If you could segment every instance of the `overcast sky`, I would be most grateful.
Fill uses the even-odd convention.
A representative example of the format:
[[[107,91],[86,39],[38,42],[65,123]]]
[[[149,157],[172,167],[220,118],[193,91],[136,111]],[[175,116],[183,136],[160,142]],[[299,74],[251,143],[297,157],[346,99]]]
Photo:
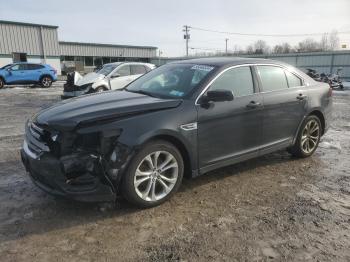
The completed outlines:
[[[0,20],[8,20],[56,25],[60,26],[58,32],[59,40],[70,41],[141,45],[158,46],[165,56],[179,56],[185,54],[185,43],[183,39],[182,25],[186,25],[223,31],[265,34],[294,34],[328,32],[334,29],[341,31],[350,31],[350,0],[246,0],[242,1],[226,0],[150,0],[144,1],[126,0],[93,0],[61,0],[57,1],[37,0],[0,0]],[[228,46],[231,50],[238,47],[243,48],[258,39],[258,37],[246,37],[212,33],[191,30],[191,36],[190,47],[225,50],[225,38],[229,38]],[[272,45],[286,41],[293,45],[305,37],[290,37],[286,38],[266,37],[259,37]],[[341,42],[350,43],[350,34],[340,36]]]

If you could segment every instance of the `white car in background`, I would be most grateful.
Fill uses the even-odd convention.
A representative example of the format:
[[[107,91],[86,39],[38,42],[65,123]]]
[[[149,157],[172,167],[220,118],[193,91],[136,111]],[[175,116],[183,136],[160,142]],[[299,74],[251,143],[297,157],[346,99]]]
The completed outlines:
[[[99,71],[89,73],[83,76],[76,73],[74,76],[75,78],[70,85],[67,80],[67,85],[64,86],[64,90],[62,98],[68,98],[90,93],[106,91],[107,90],[115,90],[123,88],[131,82],[144,74],[152,70],[157,67],[154,65],[149,63],[131,62],[117,62],[105,64]]]

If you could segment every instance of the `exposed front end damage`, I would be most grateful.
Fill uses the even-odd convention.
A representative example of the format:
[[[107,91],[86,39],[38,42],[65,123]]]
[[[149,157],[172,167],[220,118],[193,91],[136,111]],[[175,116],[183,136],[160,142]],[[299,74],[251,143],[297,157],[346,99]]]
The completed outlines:
[[[85,129],[66,132],[62,132],[50,130],[46,127],[33,123],[27,123],[25,139],[21,153],[22,160],[31,178],[36,185],[48,193],[80,201],[89,202],[115,201],[117,194],[117,186],[120,181],[122,172],[126,167],[128,161],[132,155],[129,148],[117,142],[120,130],[107,132]]]

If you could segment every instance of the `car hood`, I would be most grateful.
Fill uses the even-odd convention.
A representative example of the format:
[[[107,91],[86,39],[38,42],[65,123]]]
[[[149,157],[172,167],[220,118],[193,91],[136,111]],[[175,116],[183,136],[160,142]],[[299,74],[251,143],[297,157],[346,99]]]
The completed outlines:
[[[94,72],[93,72],[86,74],[86,75],[79,79],[76,83],[77,86],[81,86],[87,84],[93,83],[104,78],[105,76],[103,74],[99,74]]]
[[[153,111],[162,110],[179,106],[182,100],[166,99],[160,99],[141,94],[124,91],[109,91],[70,99],[60,102],[49,108],[42,110],[36,115],[34,117],[33,121],[40,125],[48,126],[56,130],[68,131],[74,129],[81,124],[92,124],[96,121],[110,119],[116,119],[133,115],[147,113]]]

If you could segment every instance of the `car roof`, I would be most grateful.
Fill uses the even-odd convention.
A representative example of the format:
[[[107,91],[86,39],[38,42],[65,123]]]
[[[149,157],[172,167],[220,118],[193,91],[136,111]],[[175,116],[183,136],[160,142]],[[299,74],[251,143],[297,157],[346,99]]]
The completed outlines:
[[[15,62],[10,65],[24,64],[29,64],[44,65],[48,65],[46,64],[41,63],[29,62]]]
[[[232,57],[211,57],[209,58],[200,58],[184,60],[172,62],[172,63],[187,64],[198,64],[203,65],[220,66],[218,67],[227,66],[231,66],[243,64],[254,64],[258,63],[271,64],[285,64],[275,60],[266,59],[254,58]]]
[[[128,61],[124,61],[120,62],[117,62],[107,63],[102,66],[107,65],[119,65],[129,63],[135,64],[150,65],[154,66],[153,64],[149,63],[142,62]]]

